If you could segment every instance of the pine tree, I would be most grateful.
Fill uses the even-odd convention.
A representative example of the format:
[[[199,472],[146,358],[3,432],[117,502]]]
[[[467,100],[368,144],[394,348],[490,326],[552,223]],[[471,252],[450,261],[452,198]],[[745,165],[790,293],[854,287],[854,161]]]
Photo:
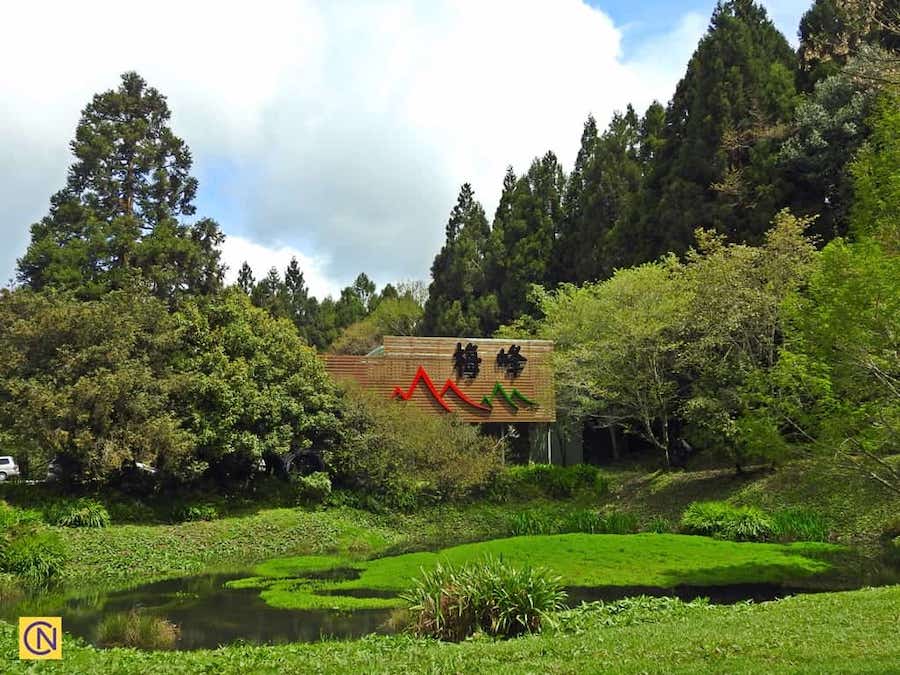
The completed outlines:
[[[169,128],[170,112],[165,98],[134,72],[124,74],[119,88],[96,95],[84,110],[70,146],[76,160],[70,167],[66,187],[52,197],[49,215],[31,227],[31,244],[18,264],[18,279],[33,289],[55,288],[75,291],[80,297],[94,297],[110,290],[140,282],[158,297],[172,301],[182,294],[205,294],[220,288],[223,275],[218,248],[224,239],[216,223],[206,218],[192,225],[183,224],[178,218],[193,215],[197,181],[190,174],[192,159],[188,147]]]
[[[526,174],[516,180],[511,171],[507,173],[490,240],[490,255],[488,291],[496,294],[497,322],[507,324],[529,310],[528,295],[532,284],[548,285],[553,283],[555,268],[552,262],[557,239],[563,224],[563,196],[566,185],[565,176],[554,153],[548,152],[542,158],[534,160]]]
[[[272,267],[264,278],[259,281],[254,287],[251,296],[253,304],[268,311],[273,316],[279,318],[286,318],[291,316],[287,289],[276,267]]]
[[[475,198],[470,184],[466,183],[461,187],[457,202],[452,210],[445,229],[445,244],[435,258],[431,268],[432,278],[425,307],[421,330],[426,335],[469,336],[481,336],[492,330],[495,323],[492,299],[483,296],[486,289],[486,253],[491,232],[482,206]]]
[[[785,188],[779,183],[775,162],[781,131],[789,120],[797,97],[794,86],[795,54],[783,36],[777,31],[763,9],[750,0],[732,0],[716,5],[707,34],[702,38],[667,109],[662,141],[640,198],[643,205],[636,221],[628,225],[636,231],[622,233],[623,239],[640,242],[640,250],[634,251],[628,263],[641,262],[669,251],[682,252],[691,244],[693,230],[699,226],[714,228],[736,240],[758,241],[783,201]]]
[[[249,296],[252,295],[253,289],[255,285],[255,280],[252,269],[246,260],[242,264],[237,277],[237,285],[243,292]]]

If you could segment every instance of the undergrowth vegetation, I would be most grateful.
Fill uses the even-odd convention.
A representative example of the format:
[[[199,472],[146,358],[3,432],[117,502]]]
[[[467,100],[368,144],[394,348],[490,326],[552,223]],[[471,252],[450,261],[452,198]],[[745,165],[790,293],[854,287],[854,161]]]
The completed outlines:
[[[32,510],[21,510],[0,501],[0,572],[15,575],[30,585],[40,585],[51,581],[59,576],[68,558],[66,548],[58,534],[52,531],[42,523],[40,513]]]
[[[681,525],[685,532],[738,541],[827,541],[829,534],[829,524],[826,518],[813,510],[796,507],[778,510],[771,515],[759,508],[748,506],[737,506],[721,501],[706,501],[691,503],[682,516]]]

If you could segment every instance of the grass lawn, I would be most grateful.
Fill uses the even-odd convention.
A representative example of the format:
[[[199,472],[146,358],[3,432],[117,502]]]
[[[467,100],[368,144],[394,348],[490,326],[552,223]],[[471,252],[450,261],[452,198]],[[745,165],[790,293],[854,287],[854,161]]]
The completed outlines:
[[[452,672],[457,673],[802,673],[896,673],[900,655],[897,627],[900,623],[900,585],[886,588],[803,596],[757,605],[719,606],[683,606],[675,611],[662,611],[642,616],[626,612],[609,619],[607,614],[586,612],[575,625],[540,635],[497,642],[480,638],[456,645],[405,637],[373,637],[354,641],[276,646],[235,646],[187,653],[143,652],[127,649],[100,651],[66,637],[63,661],[40,663],[40,668],[17,660],[15,626],[0,621],[0,668],[3,672],[110,673],[374,673]]]
[[[576,534],[515,537],[461,545],[436,552],[421,552],[357,562],[339,557],[317,558],[308,556],[272,560],[256,567],[256,577],[233,582],[232,587],[261,587],[263,599],[272,606],[294,609],[316,607],[351,608],[395,606],[402,604],[395,598],[356,597],[342,592],[364,589],[399,592],[405,590],[421,569],[433,567],[440,561],[458,564],[490,555],[512,563],[542,567],[561,578],[561,584],[568,586],[648,586],[671,587],[682,584],[707,586],[743,583],[795,583],[829,569],[829,564],[813,556],[837,551],[838,547],[828,544],[800,543],[787,545],[731,542],[696,536],[646,533],[631,535]],[[340,567],[352,567],[360,571],[359,578],[345,581],[301,581],[308,574]]]

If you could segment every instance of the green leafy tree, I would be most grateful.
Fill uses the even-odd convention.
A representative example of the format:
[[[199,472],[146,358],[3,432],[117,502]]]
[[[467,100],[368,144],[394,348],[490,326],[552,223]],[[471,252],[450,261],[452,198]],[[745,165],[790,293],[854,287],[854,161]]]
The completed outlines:
[[[117,291],[90,302],[73,301],[62,295],[21,290],[0,293],[0,425],[16,448],[21,449],[34,468],[58,457],[76,479],[104,478],[127,461],[179,463],[189,461],[192,443],[169,404],[174,363],[178,348],[174,319],[162,302],[140,293]]]
[[[556,342],[555,366],[558,402],[569,417],[578,420],[593,418],[605,426],[615,426],[640,436],[669,458],[671,422],[675,419],[681,402],[676,367],[681,342],[680,331],[685,322],[690,300],[679,281],[680,270],[677,261],[671,258],[665,261],[619,270],[609,280],[579,287],[564,284],[556,293],[540,295],[540,307],[544,316],[538,335]]]
[[[183,372],[172,395],[173,405],[184,427],[194,439],[193,471],[208,470],[220,478],[244,477],[265,456],[309,448],[325,451],[340,439],[339,395],[314,350],[306,345],[289,318],[274,318],[268,311],[253,306],[242,292],[227,291],[213,298],[191,300],[179,314],[181,349],[184,356],[178,367]]]
[[[834,240],[824,248],[807,286],[786,305],[789,314],[777,364],[747,390],[749,416],[779,430],[787,441],[805,445],[856,468],[900,495],[900,472],[883,458],[896,452],[900,431],[900,345],[897,328],[900,323],[900,266],[897,207],[900,202],[898,143],[900,124],[896,92],[888,92],[876,107],[871,123],[873,134],[852,165],[856,194],[851,225],[857,241]]]
[[[165,98],[135,73],[125,73],[118,89],[96,95],[83,111],[71,148],[76,160],[69,170],[66,187],[51,198],[50,214],[31,227],[31,243],[18,264],[18,279],[34,290],[53,288],[75,291],[80,297],[89,298],[136,283],[142,283],[156,296],[171,302],[185,295],[210,293],[220,288],[223,274],[219,251],[223,236],[215,222],[206,218],[188,226],[178,218],[193,215],[197,180],[189,175],[193,159],[185,143],[173,134],[169,126],[170,112]]]
[[[259,281],[253,288],[251,297],[254,305],[266,310],[275,317],[282,318],[291,316],[291,310],[286,285],[277,269],[273,266],[264,278]]]
[[[366,354],[380,345],[385,335],[404,336],[417,335],[423,312],[423,307],[409,292],[401,296],[388,297],[379,301],[375,309],[364,319],[346,327],[332,345],[331,350],[336,353],[349,354]]]

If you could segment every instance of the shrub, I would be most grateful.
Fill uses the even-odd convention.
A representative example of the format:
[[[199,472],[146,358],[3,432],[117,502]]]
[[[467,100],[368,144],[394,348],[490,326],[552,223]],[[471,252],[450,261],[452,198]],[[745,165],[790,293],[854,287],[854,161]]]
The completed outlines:
[[[543,622],[550,620],[550,614],[563,608],[566,596],[557,577],[550,576],[546,571],[526,567],[514,568],[497,559],[490,558],[460,566],[440,564],[432,570],[423,572],[420,578],[415,580],[410,590],[401,596],[410,603],[411,631],[417,635],[453,641],[459,641],[479,631],[493,636],[511,637],[525,633],[540,632]]]
[[[45,511],[45,517],[48,523],[59,526],[70,527],[87,527],[96,528],[105,527],[110,524],[110,517],[105,507],[94,499],[83,498],[72,500],[67,500],[56,502]]]
[[[772,519],[775,533],[778,538],[787,541],[815,541],[822,542],[827,541],[830,529],[828,521],[824,516],[812,510],[800,508],[783,509],[775,513]]]
[[[174,648],[180,634],[180,629],[172,623],[162,618],[142,613],[136,610],[130,612],[111,614],[104,617],[97,627],[96,641],[99,646],[108,647],[127,647],[151,650],[169,650]]]
[[[177,504],[172,510],[170,516],[171,520],[176,523],[200,521],[211,521],[219,518],[219,512],[215,505],[207,503],[200,503],[194,504],[185,503]]]
[[[420,503],[464,498],[484,488],[500,469],[504,447],[495,439],[482,435],[477,427],[463,422],[454,416],[438,416],[400,401],[388,401],[351,387],[345,397],[346,412],[343,420],[348,431],[338,447],[327,449],[324,457],[337,486],[356,489],[375,496],[384,503],[412,507]]]
[[[36,524],[21,524],[0,536],[0,571],[17,575],[27,582],[34,584],[42,584],[50,581],[59,575],[67,559],[66,551],[58,534]]]
[[[739,541],[762,541],[773,538],[775,527],[771,518],[759,509],[752,507],[738,507],[724,502],[710,501],[692,503],[683,514],[681,524],[684,530],[691,533]]]
[[[659,516],[653,516],[644,528],[644,531],[662,534],[673,532],[673,527],[670,521],[666,518]]]
[[[297,499],[300,504],[319,504],[325,501],[331,493],[332,489],[331,481],[327,473],[321,472],[316,472],[306,476],[298,476],[295,480],[297,491]]]

